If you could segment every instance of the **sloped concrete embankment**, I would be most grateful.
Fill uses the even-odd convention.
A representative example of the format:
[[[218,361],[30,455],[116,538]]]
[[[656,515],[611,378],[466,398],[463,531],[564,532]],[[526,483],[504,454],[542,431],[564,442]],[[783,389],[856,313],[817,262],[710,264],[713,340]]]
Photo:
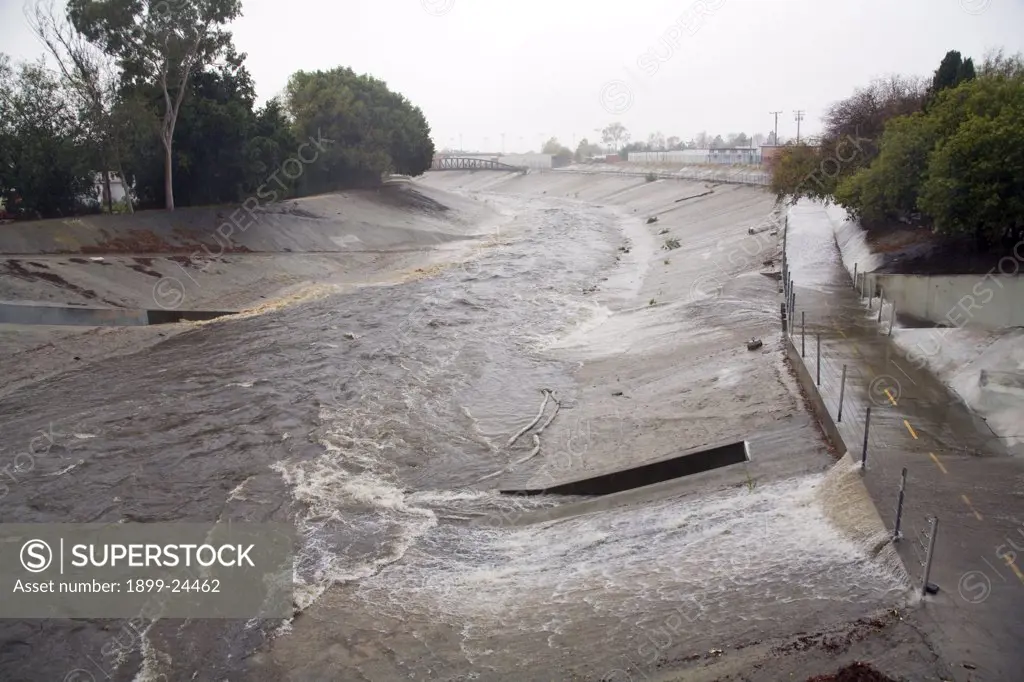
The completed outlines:
[[[377,190],[343,192],[266,205],[251,200],[240,206],[233,206],[142,212],[135,215],[102,216],[0,225],[0,301],[66,304],[135,309],[241,309],[295,286],[319,282],[359,282],[412,265],[427,252],[473,237],[479,227],[498,216],[472,201],[408,183],[394,183]]]
[[[1024,410],[1024,279],[1020,276],[1022,248],[1009,249],[992,270],[985,274],[958,274],[924,275],[877,272],[885,259],[872,251],[863,228],[839,207],[821,208],[834,230],[844,267],[856,281],[864,298],[865,312],[873,317],[880,311],[883,325],[893,324],[892,337],[910,365],[928,370],[959,397],[973,412],[982,417],[1008,450],[1017,455],[1024,454],[1024,434],[1020,416]]]

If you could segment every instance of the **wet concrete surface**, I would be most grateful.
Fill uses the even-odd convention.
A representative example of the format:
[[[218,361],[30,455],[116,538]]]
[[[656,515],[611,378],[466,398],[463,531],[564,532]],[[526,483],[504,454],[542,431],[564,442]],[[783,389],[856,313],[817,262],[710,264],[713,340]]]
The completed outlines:
[[[941,588],[937,595],[926,597],[917,615],[939,634],[950,677],[959,680],[1007,680],[1019,678],[1024,667],[1024,574],[1017,558],[1024,545],[1024,461],[1010,456],[999,438],[945,386],[902,354],[888,336],[888,314],[878,323],[878,298],[870,303],[855,290],[848,273],[842,267],[829,220],[821,206],[803,202],[789,212],[788,254],[796,291],[796,314],[792,337],[797,349],[806,348],[805,363],[812,377],[818,372],[817,335],[821,337],[821,385],[819,390],[855,460],[861,461],[867,408],[871,407],[865,482],[889,530],[893,528],[902,468],[908,473],[899,552],[919,591],[930,517],[940,518],[931,580]],[[838,421],[842,367],[848,368],[841,417]],[[801,334],[801,313],[806,321],[806,338]]]
[[[300,530],[295,618],[288,622],[157,621],[129,637],[120,660],[98,659],[109,679],[445,679],[654,679],[713,649],[731,648],[707,663],[740,663],[743,650],[840,627],[905,602],[907,582],[864,541],[881,528],[867,496],[835,462],[810,419],[780,349],[775,281],[760,274],[778,246],[747,231],[772,220],[774,200],[759,189],[628,178],[442,173],[431,192],[461,191],[459,201],[513,208],[509,221],[477,237],[474,257],[381,286],[394,273],[376,273],[372,284],[201,325],[135,354],[96,360],[0,394],[4,442],[23,450],[45,429],[53,443],[0,499],[2,518],[21,521],[291,520]],[[511,500],[495,489],[514,476],[531,484],[554,475],[570,478],[651,459],[752,433],[751,463],[601,499],[597,506],[550,496]],[[116,621],[0,622],[0,669],[5,679],[59,679],[88,661],[123,625]],[[544,389],[557,395],[563,407],[532,456],[530,442],[504,446],[536,413]],[[757,353],[745,349],[752,333],[766,340]]]

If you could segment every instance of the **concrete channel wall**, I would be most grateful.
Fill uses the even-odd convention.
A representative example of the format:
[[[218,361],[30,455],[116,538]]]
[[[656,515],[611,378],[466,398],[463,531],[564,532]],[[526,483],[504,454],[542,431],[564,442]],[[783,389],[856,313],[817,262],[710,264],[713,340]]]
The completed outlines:
[[[749,461],[749,450],[747,441],[738,441],[705,448],[690,450],[675,456],[644,464],[546,487],[511,489],[501,489],[503,494],[526,495],[552,494],[589,496],[610,494],[643,487],[670,480]]]
[[[783,340],[787,356],[796,373],[797,380],[807,397],[812,411],[822,431],[831,445],[837,450],[840,456],[847,452],[848,448],[835,422],[823,400],[814,379],[795,345],[793,338],[788,333],[784,333]]]
[[[884,299],[895,303],[897,314],[948,326],[962,326],[986,329],[999,329],[1024,326],[1024,279],[1018,276],[996,275],[911,275],[866,273],[862,280],[868,294],[880,289]]]
[[[72,306],[20,303],[0,303],[0,323],[9,324],[42,325],[101,326],[140,326],[175,323],[176,322],[209,320],[231,313],[226,311],[178,310],[150,310]]]

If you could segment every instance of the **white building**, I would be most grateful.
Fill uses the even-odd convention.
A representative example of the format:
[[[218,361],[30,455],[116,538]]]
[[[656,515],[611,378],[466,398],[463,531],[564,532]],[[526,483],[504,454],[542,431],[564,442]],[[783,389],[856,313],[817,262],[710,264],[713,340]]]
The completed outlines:
[[[120,177],[116,172],[110,171],[110,192],[113,203],[117,203],[123,201],[126,195],[124,184]],[[100,203],[105,206],[107,204],[103,174],[98,171],[95,175],[95,185],[97,189],[97,196]]]
[[[634,163],[655,163],[679,165],[708,165],[712,164],[731,165],[759,165],[761,161],[761,150],[757,147],[737,147],[735,148],[701,149],[693,149],[669,151],[641,152],[629,152],[627,160]]]
[[[513,154],[501,155],[497,157],[498,161],[506,164],[534,169],[551,169],[553,166],[553,155],[549,154],[535,153],[530,153],[526,154]]]

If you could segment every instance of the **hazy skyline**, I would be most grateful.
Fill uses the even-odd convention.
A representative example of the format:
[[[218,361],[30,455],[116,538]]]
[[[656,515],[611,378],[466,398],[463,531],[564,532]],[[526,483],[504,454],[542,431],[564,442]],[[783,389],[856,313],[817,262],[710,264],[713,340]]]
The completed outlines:
[[[861,0],[856,3],[825,3],[820,0],[704,0],[676,2],[637,0],[627,4],[560,0],[388,0],[344,5],[323,0],[243,0],[243,16],[231,26],[238,49],[244,52],[261,102],[281,93],[291,72],[346,66],[382,79],[424,110],[439,149],[462,140],[465,148],[497,150],[518,151],[538,148],[540,140],[556,135],[567,147],[583,137],[600,138],[595,130],[619,119],[638,141],[657,131],[686,140],[703,130],[712,135],[769,133],[774,123],[769,111],[780,110],[779,133],[783,138],[795,136],[794,109],[806,111],[801,135],[815,135],[826,107],[876,77],[897,73],[930,76],[947,50],[956,49],[980,62],[987,50],[1002,48],[1011,54],[1023,50],[1024,1],[1018,0]],[[0,49],[17,60],[36,59],[43,51],[25,23],[22,0],[0,0],[0,21],[5,27]]]

